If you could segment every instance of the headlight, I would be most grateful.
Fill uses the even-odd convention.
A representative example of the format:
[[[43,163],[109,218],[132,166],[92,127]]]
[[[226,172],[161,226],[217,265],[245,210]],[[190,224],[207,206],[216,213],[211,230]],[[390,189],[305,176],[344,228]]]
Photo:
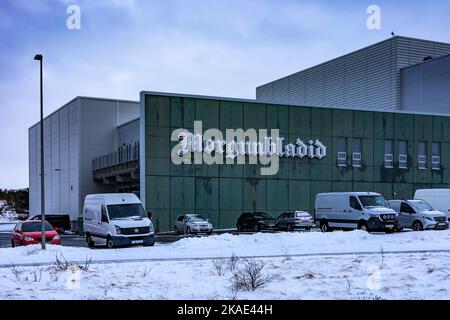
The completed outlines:
[[[60,236],[58,235],[57,235],[53,237],[53,240],[60,240]]]
[[[24,237],[24,240],[29,242],[34,241],[34,238],[30,237]]]
[[[116,232],[116,234],[121,234],[122,232],[121,228],[119,226],[115,226]]]
[[[149,228],[150,233],[154,232],[154,229],[152,223],[151,225],[150,223]]]

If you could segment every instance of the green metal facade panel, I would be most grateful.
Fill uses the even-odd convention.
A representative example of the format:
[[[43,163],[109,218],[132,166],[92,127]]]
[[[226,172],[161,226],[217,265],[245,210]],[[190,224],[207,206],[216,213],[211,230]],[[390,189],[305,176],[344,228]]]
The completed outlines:
[[[315,195],[320,192],[345,191],[373,191],[381,193],[388,199],[413,197],[415,190],[422,188],[450,188],[450,117],[303,107],[255,103],[244,101],[196,98],[179,96],[145,95],[145,201],[147,209],[153,213],[155,225],[158,231],[172,230],[177,216],[186,213],[197,213],[209,218],[216,228],[234,228],[237,217],[244,211],[264,211],[276,217],[285,210],[305,210],[314,213]],[[171,162],[171,151],[178,143],[170,140],[173,130],[181,128],[192,130],[195,119],[203,122],[203,130],[218,128],[225,134],[225,129],[279,129],[285,143],[296,143],[297,138],[306,142],[317,139],[327,146],[327,156],[321,160],[305,158],[281,159],[279,173],[273,176],[261,176],[260,165],[176,165]],[[433,142],[441,143],[441,170],[431,170],[431,147]],[[347,167],[337,167],[338,138],[346,138]],[[362,143],[361,167],[352,166],[353,138],[360,138]],[[427,170],[418,170],[418,143],[427,141]],[[385,139],[393,140],[393,168],[385,168]],[[399,144],[401,140],[407,141],[407,169],[399,169]]]

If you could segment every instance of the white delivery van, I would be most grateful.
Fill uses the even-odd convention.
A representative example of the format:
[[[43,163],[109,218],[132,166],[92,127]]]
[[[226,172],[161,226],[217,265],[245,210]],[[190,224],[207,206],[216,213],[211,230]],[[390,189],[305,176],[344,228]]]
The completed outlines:
[[[321,193],[317,194],[315,204],[315,218],[320,227],[323,232],[331,231],[333,229],[359,229],[367,231],[375,231],[394,232],[398,227],[398,215],[393,209],[389,208],[387,201],[379,193],[367,192],[343,192],[339,193]]]
[[[445,214],[449,222],[450,220],[450,189],[420,189],[415,192],[414,199],[417,200],[423,200],[427,202],[435,209]]]
[[[153,246],[155,241],[153,225],[136,194],[95,194],[86,196],[83,209],[83,216],[84,230],[89,248],[97,244],[102,244],[110,248],[117,246],[125,246],[135,244],[142,244],[145,246]]]

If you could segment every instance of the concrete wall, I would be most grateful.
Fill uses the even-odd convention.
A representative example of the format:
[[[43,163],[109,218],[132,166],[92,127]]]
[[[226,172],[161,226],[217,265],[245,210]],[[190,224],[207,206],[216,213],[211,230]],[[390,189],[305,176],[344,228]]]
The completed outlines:
[[[80,99],[75,99],[48,117],[44,121],[44,138],[45,184],[46,188],[45,199],[47,213],[69,213],[74,217],[79,210],[79,203],[78,199],[79,189],[79,154],[80,150],[79,146],[80,136]],[[30,212],[32,215],[41,213],[40,206],[41,189],[40,188],[40,125],[38,124],[29,129],[29,162]]]
[[[122,121],[127,122],[139,113],[139,104],[134,102],[93,98],[78,97],[46,118],[44,122],[45,168],[45,189],[46,213],[69,213],[72,220],[76,221],[81,211],[86,194],[95,193],[111,192],[115,191],[115,186],[98,183],[93,180],[92,159],[114,151],[117,147],[117,126]],[[29,129],[29,143],[30,161],[29,165],[30,181],[30,213],[35,214],[40,213],[40,152],[39,123]]]
[[[403,69],[401,72],[401,110],[423,111],[441,113],[450,113],[450,55],[424,62],[418,65]]]
[[[140,160],[144,178],[140,181],[146,208],[154,213],[154,223],[159,231],[172,230],[176,216],[188,212],[196,212],[208,217],[217,229],[234,227],[237,216],[245,210],[263,210],[276,217],[284,210],[305,210],[313,212],[315,195],[320,192],[343,191],[373,191],[382,193],[387,199],[400,198],[411,198],[417,188],[450,188],[450,117],[444,117],[395,113],[289,106],[210,98],[194,98],[185,96],[143,94],[141,103],[144,107],[145,117],[142,124],[145,141],[140,143],[146,147]],[[178,128],[192,129],[194,120],[203,120],[203,130],[210,128],[231,129],[244,128],[279,128],[281,135],[289,141],[319,139],[327,146],[327,156],[321,160],[315,159],[284,158],[280,160],[280,172],[274,176],[260,176],[260,165],[173,165],[169,155],[176,142],[170,142],[171,133]],[[347,155],[349,160],[352,150],[351,138],[362,138],[362,167],[353,167],[350,160],[348,167],[337,167],[337,138],[348,138]],[[428,170],[418,170],[418,141],[428,141]],[[431,170],[431,142],[441,142],[441,170]],[[394,140],[394,168],[386,168],[384,162],[384,139]],[[402,139],[408,142],[408,169],[400,169],[398,161],[399,143]]]
[[[261,86],[256,89],[256,99],[261,102],[274,103],[282,103],[313,106],[354,109],[363,109],[393,111],[400,108],[400,69],[409,66],[419,63],[427,56],[437,57],[450,53],[450,44],[403,37],[394,37],[386,40],[318,65]]]
[[[140,128],[140,120],[136,119],[118,127],[117,129],[118,135],[118,145],[119,147],[124,144],[129,144],[131,143],[138,142],[140,138],[139,132]]]

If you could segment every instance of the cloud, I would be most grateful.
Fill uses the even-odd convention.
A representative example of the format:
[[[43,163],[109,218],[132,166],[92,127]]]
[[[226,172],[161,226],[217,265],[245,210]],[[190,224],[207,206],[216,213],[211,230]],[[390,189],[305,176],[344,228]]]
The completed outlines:
[[[13,32],[1,33],[1,54],[10,58],[0,62],[0,94],[2,101],[0,108],[2,150],[7,150],[9,156],[0,156],[0,187],[22,187],[28,185],[28,154],[27,129],[38,120],[38,67],[32,59],[37,50],[45,54],[45,109],[48,114],[76,96],[81,95],[138,100],[140,90],[149,90],[250,98],[254,98],[256,86],[389,37],[390,29],[372,33],[365,28],[366,7],[358,2],[333,2],[249,0],[245,1],[183,0],[149,1],[113,0],[73,0],[35,0],[25,1],[7,0],[11,8],[3,5],[0,14],[8,16]],[[384,28],[408,30],[430,39],[445,40],[446,20],[444,16],[446,6],[434,11],[439,19],[427,18],[427,24],[411,24],[417,21],[417,16],[423,11],[431,18],[429,10],[422,10],[419,2],[409,5],[409,11],[395,3],[382,4]],[[73,3],[81,6],[82,27],[80,31],[69,31],[65,26],[66,6]],[[29,19],[30,15],[37,19]]]

